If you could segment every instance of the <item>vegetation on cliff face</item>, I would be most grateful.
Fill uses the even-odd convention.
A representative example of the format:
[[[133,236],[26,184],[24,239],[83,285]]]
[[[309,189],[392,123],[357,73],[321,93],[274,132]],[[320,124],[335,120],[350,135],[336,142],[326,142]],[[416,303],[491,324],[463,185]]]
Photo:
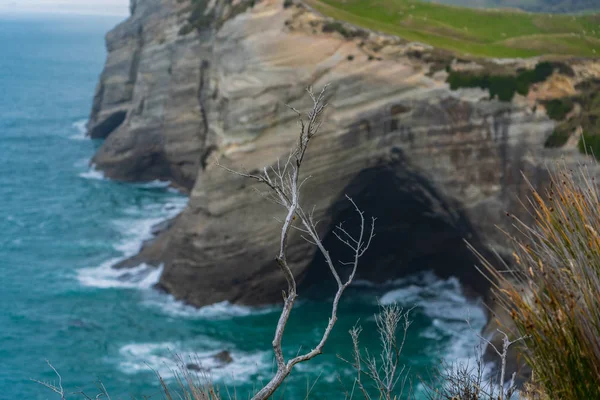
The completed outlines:
[[[557,122],[555,129],[545,142],[545,146],[549,148],[558,148],[564,146],[572,135],[577,133],[581,134],[578,147],[581,152],[593,155],[600,160],[600,80],[592,79],[581,83],[576,86],[577,94],[572,96],[540,101],[546,110],[547,116]],[[502,101],[511,101],[516,93],[525,96],[529,93],[531,85],[546,81],[555,70],[568,76],[571,72],[566,64],[555,62],[541,62],[532,70],[519,71],[514,74],[496,74],[486,71],[454,71],[447,67],[449,74],[447,80],[452,90],[463,88],[479,88],[488,90],[491,98],[496,98]]]
[[[491,99],[497,98],[502,101],[511,101],[516,93],[523,95],[527,95],[532,84],[545,81],[553,72],[554,66],[548,62],[543,62],[537,64],[533,70],[526,70],[518,72],[516,75],[496,75],[486,72],[482,73],[474,72],[449,71],[449,75],[447,80],[452,90],[456,90],[460,88],[479,88],[488,90]]]
[[[549,54],[588,56],[600,55],[600,15],[577,16],[532,14],[511,10],[488,10],[461,8],[412,0],[386,0],[378,2],[371,0],[307,0],[308,4],[324,14],[338,20],[344,20],[362,27],[392,34],[409,40],[422,42],[436,47],[451,50],[461,54],[490,57],[528,57]]]
[[[189,1],[191,5],[184,11],[189,12],[187,24],[182,27],[179,32],[180,35],[186,35],[190,33],[195,30],[199,30],[206,27],[210,25],[214,17],[212,13],[206,10],[209,0],[177,0],[179,3],[183,3]]]
[[[566,129],[572,129],[576,126],[581,128],[582,134],[579,143],[579,147],[582,152],[594,155],[598,159],[600,159],[600,80],[594,80],[583,83],[577,87],[582,93],[570,100],[579,104],[580,112],[563,123]]]
[[[256,0],[241,0],[236,5],[232,5],[233,1],[232,0],[228,0],[227,4],[229,8],[226,15],[220,15],[218,19],[215,14],[216,7],[208,8],[210,1],[208,0],[177,0],[179,3],[190,2],[189,7],[183,12],[189,12],[188,22],[180,29],[179,34],[182,35],[186,35],[196,30],[197,31],[207,28],[213,23],[222,23],[222,18],[231,18],[245,11],[249,8],[254,6]]]
[[[569,98],[564,99],[553,99],[546,102],[545,103],[546,110],[547,114],[551,119],[559,121],[563,120],[573,108],[573,101]]]
[[[531,201],[533,222],[513,221],[520,233],[515,237],[511,237],[513,244],[514,267],[508,266],[498,270],[484,260],[485,268],[495,286],[495,294],[505,309],[510,313],[520,335],[527,337],[525,355],[536,379],[550,398],[555,400],[600,399],[600,213],[600,193],[595,177],[594,165],[573,170],[561,162],[554,170],[550,171],[551,184],[547,191],[539,192],[531,187],[532,197]]]
[[[546,143],[547,147],[562,147],[575,132],[581,132],[578,149],[583,153],[591,154],[600,159],[600,81],[596,80],[588,80],[575,87],[579,91],[578,95],[551,100],[544,103],[549,117],[557,121],[557,125],[554,132],[548,139]]]
[[[600,135],[593,135],[583,131],[578,143],[578,147],[580,152],[588,154],[593,156],[600,160]]]
[[[550,148],[558,148],[563,146],[567,143],[571,133],[556,129],[552,133],[547,139],[545,143],[545,147]]]

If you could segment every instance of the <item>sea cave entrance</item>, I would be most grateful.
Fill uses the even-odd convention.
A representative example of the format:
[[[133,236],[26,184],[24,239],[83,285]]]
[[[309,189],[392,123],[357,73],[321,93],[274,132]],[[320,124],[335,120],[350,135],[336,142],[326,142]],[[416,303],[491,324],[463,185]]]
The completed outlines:
[[[457,277],[470,293],[484,295],[489,287],[487,280],[475,268],[476,258],[466,246],[465,239],[479,249],[484,249],[471,224],[458,205],[443,196],[426,177],[408,166],[400,150],[396,149],[395,162],[363,170],[350,183],[329,210],[331,218],[330,231],[324,236],[324,244],[334,260],[347,260],[353,254],[332,234],[332,229],[341,223],[351,233],[358,229],[359,219],[345,195],[351,196],[366,215],[376,217],[376,235],[369,250],[361,260],[356,279],[377,283],[384,283],[425,271],[431,271],[442,278]],[[322,256],[319,252],[313,259],[301,281],[302,287],[309,288],[335,284]],[[349,271],[341,270],[341,274],[347,276]]]

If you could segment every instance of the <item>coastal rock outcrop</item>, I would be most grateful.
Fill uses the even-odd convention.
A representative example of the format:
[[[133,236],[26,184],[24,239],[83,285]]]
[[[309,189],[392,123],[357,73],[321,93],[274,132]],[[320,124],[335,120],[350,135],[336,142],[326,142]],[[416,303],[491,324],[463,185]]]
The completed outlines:
[[[203,62],[209,52],[208,41],[200,37],[179,35],[179,28],[186,20],[186,5],[175,0],[143,0],[132,4],[133,15],[106,35],[108,55],[107,62],[97,87],[88,128],[89,136],[106,140],[92,161],[109,177],[126,181],[169,180],[179,187],[189,190],[195,181],[199,164],[199,155],[205,147],[203,120],[199,102],[199,85],[202,80]]]
[[[306,8],[276,0],[262,0],[240,9],[239,2],[209,1],[200,15],[216,14],[209,24],[189,31],[191,3],[174,0],[138,0],[133,16],[107,35],[109,57],[97,91],[89,127],[90,136],[107,138],[93,161],[107,176],[125,180],[169,180],[190,193],[189,207],[151,244],[147,245],[136,259],[164,263],[164,272],[159,285],[180,300],[198,306],[224,301],[253,305],[280,300],[284,280],[273,261],[280,228],[281,209],[254,193],[255,183],[229,173],[214,164],[215,160],[233,169],[253,171],[273,164],[287,155],[298,135],[297,117],[287,105],[303,111],[311,107],[304,88],[328,86],[329,103],[320,135],[312,143],[303,173],[312,177],[306,184],[302,203],[314,208],[320,231],[335,257],[345,257],[329,233],[333,225],[343,221],[352,224],[352,214],[344,195],[352,196],[363,210],[380,218],[376,238],[358,277],[379,282],[428,268],[443,276],[454,275],[481,293],[488,285],[472,267],[473,259],[463,242],[465,238],[478,246],[502,251],[506,240],[495,226],[509,227],[506,210],[522,211],[517,198],[526,196],[527,187],[522,170],[534,184],[545,179],[544,160],[560,151],[542,148],[554,125],[543,112],[524,101],[509,103],[492,100],[481,89],[450,90],[434,59],[440,55],[428,47],[365,31],[329,29],[328,21]],[[294,233],[289,248],[289,263],[303,285],[324,281],[326,272],[314,248]]]

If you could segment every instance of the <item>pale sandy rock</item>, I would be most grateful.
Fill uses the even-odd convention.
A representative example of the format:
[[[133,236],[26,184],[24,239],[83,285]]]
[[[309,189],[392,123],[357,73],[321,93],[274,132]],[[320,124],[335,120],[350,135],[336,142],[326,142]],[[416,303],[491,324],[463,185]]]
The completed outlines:
[[[575,88],[576,79],[556,73],[553,73],[546,81],[536,84],[531,87],[527,97],[533,103],[543,100],[548,100],[576,95],[577,91]]]

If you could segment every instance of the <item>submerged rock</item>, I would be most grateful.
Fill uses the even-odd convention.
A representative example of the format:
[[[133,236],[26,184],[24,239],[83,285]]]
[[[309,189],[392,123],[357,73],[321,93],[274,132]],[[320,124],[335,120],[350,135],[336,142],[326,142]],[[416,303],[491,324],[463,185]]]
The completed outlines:
[[[208,357],[200,358],[191,362],[186,364],[186,368],[190,371],[197,372],[210,372],[211,370],[218,369],[222,368],[230,364],[234,361],[230,353],[230,352],[224,350],[212,356]]]
[[[187,365],[186,363],[186,368],[191,371],[198,372],[207,372],[207,370],[203,368],[199,365],[194,363],[188,363]]]
[[[231,355],[228,351],[221,351],[214,356],[212,357],[222,365],[226,365],[229,364],[233,362],[233,359]]]

